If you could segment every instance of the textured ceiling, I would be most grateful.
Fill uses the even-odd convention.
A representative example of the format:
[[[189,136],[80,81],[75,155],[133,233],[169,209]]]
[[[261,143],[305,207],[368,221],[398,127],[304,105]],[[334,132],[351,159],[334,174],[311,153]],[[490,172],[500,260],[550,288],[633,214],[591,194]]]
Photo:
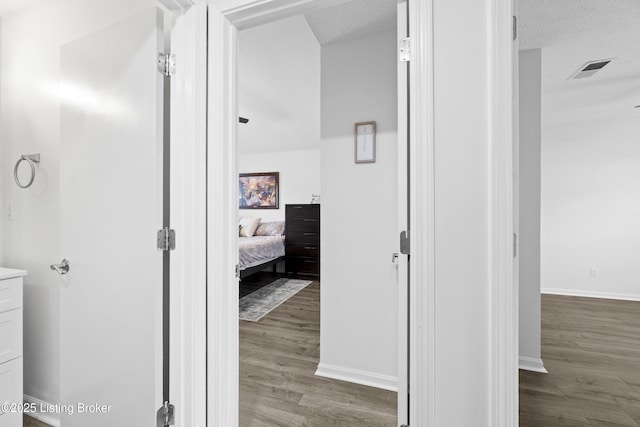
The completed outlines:
[[[328,43],[391,29],[396,28],[396,16],[397,0],[354,0],[349,2],[310,12],[305,15],[308,23],[320,44]]]
[[[542,83],[543,123],[547,125],[576,123],[585,121],[622,119],[635,117],[640,119],[640,109],[632,109],[640,103],[640,0],[519,0],[519,41],[521,49],[542,48]],[[570,76],[588,61],[615,58],[610,64],[590,78],[569,81]]]

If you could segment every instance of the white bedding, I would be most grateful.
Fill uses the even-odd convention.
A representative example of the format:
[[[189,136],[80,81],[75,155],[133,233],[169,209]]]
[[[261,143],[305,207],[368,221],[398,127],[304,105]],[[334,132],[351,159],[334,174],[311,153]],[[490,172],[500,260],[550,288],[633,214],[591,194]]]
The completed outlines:
[[[284,256],[285,252],[284,245],[285,236],[255,236],[251,237],[239,237],[239,260],[240,270],[255,266],[280,257]]]

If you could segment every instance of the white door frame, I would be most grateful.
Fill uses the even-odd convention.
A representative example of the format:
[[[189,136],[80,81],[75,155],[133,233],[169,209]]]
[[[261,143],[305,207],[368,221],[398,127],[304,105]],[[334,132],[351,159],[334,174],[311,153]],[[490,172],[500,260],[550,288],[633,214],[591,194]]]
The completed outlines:
[[[171,78],[171,114],[170,121],[171,143],[171,180],[170,185],[171,203],[171,226],[176,232],[177,239],[176,250],[171,253],[170,399],[176,410],[176,425],[187,426],[206,426],[206,361],[207,344],[206,325],[206,254],[207,248],[206,233],[206,170],[207,52],[207,3],[191,0],[159,0],[163,5],[173,13],[171,36],[171,52],[177,57],[176,72]]]
[[[236,206],[236,126],[237,114],[235,89],[236,73],[237,29],[292,15],[312,7],[341,2],[345,0],[201,0],[209,5],[208,73],[207,276],[207,426],[230,427],[238,425],[238,366],[237,293],[234,267],[237,259],[236,212],[229,207]],[[513,197],[512,188],[512,62],[511,41],[512,7],[509,1],[486,0],[488,14],[483,19],[486,39],[492,53],[487,108],[489,112],[486,138],[491,141],[490,172],[490,235],[490,293],[488,297],[492,318],[487,330],[490,341],[488,405],[486,425],[479,419],[478,426],[511,427],[518,423],[517,341],[517,292],[513,289],[512,270]],[[435,144],[434,125],[438,105],[434,99],[434,49],[438,47],[433,37],[434,24],[448,25],[434,15],[434,0],[409,0],[412,59],[410,64],[411,80],[410,130],[411,170],[411,302],[410,401],[412,426],[435,427],[436,412],[440,410],[434,379],[436,368],[434,341],[436,332],[446,332],[446,325],[436,325],[434,315],[437,302],[434,269],[436,249],[433,243],[437,198],[434,189]],[[205,375],[203,367],[197,364],[190,374]],[[185,312],[194,303],[185,300]],[[207,37],[200,32],[197,40]]]
[[[409,337],[408,316],[409,288],[408,284],[409,276],[409,257],[399,250],[397,262],[398,298],[398,339],[397,400],[397,417],[398,425],[409,425],[409,387],[408,375],[409,371]],[[398,220],[397,237],[404,231],[409,230],[408,211],[408,150],[408,105],[409,63],[397,60],[397,97],[398,101],[397,150],[398,162],[397,166],[398,196]],[[406,0],[398,0],[397,9],[397,40],[404,40],[408,35],[407,19],[408,15],[408,6]]]

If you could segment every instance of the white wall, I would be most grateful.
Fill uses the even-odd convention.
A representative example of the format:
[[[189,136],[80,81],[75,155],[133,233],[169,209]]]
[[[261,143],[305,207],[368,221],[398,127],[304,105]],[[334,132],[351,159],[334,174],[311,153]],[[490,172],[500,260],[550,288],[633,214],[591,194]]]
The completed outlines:
[[[321,181],[320,177],[321,153],[319,149],[251,154],[242,154],[238,156],[238,167],[239,173],[259,172],[279,172],[279,209],[243,209],[239,211],[241,217],[260,217],[264,221],[285,221],[285,205],[296,203],[310,203],[313,194],[321,194]]]
[[[239,36],[238,75],[238,107],[239,115],[249,119],[249,123],[238,126],[238,153],[246,154],[312,149],[320,149],[320,46],[304,17],[302,15],[240,31]]]
[[[249,123],[238,125],[238,173],[265,172],[279,172],[279,209],[240,209],[240,217],[261,217],[265,221],[285,220],[285,205],[289,203],[310,203],[313,194],[320,194],[320,46],[304,17],[301,15],[240,31],[239,36],[238,73],[238,114],[249,119]]]
[[[543,126],[542,165],[542,226],[541,230],[542,264],[542,291],[567,294],[640,300],[640,263],[636,260],[640,250],[640,147],[637,140],[640,133],[640,120],[623,120],[593,121],[557,126]],[[590,277],[590,269],[596,269],[595,277]]]
[[[59,250],[60,110],[60,101],[56,94],[60,73],[60,46],[66,43],[156,4],[154,0],[60,0],[40,2],[18,13],[4,17],[2,26],[0,66],[1,88],[1,167],[4,202],[15,201],[16,218],[9,222],[3,208],[2,266],[28,270],[29,275],[25,277],[24,326],[24,393],[54,404],[59,401],[59,281],[57,275],[49,270],[49,265],[65,257]],[[20,190],[13,181],[13,166],[21,153],[41,153],[41,159],[36,180],[31,189]]]
[[[396,31],[387,31],[362,38],[322,45],[322,191],[321,340],[319,373],[367,380],[377,385],[395,386],[397,381],[397,291],[397,281],[390,255],[397,250],[397,102]],[[369,120],[377,121],[377,161],[372,164],[354,164],[354,123]]]
[[[6,215],[6,206],[4,200],[4,182],[5,180],[4,163],[1,159],[3,155],[3,145],[0,139],[0,152],[2,156],[0,156],[0,225],[0,264],[1,266],[4,260],[4,219]],[[0,107],[3,103],[4,95],[3,97],[2,73],[2,56],[0,53]],[[0,17],[0,49],[2,49],[3,41],[3,18]],[[0,135],[3,135],[2,125],[2,121],[0,117]]]
[[[540,264],[541,160],[541,78],[542,56],[541,49],[524,50],[519,53],[519,227],[519,344],[521,368],[541,371],[543,367],[541,356],[541,319],[540,296]]]

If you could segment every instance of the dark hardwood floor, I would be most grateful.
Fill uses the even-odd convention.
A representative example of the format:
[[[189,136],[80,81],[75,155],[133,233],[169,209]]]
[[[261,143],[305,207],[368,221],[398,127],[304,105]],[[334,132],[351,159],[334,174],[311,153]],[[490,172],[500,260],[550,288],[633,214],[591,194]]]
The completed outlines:
[[[23,415],[23,427],[52,427],[48,424],[44,423],[29,416],[25,415]]]
[[[320,377],[314,375],[319,359],[319,326],[320,312],[319,283],[315,281],[258,322],[240,321],[240,427],[307,426],[319,427],[340,426],[356,427],[395,426],[397,398],[396,393]]]
[[[520,371],[520,427],[585,426],[640,426],[640,302],[623,301],[548,295],[542,295],[542,356],[548,375]]]
[[[239,297],[241,298],[267,285],[280,278],[286,277],[286,274],[282,273],[263,272],[259,272],[245,278],[241,280],[239,284]]]
[[[591,426],[640,426],[640,302],[632,302],[548,295],[542,295],[542,356],[549,375],[520,371],[520,427]],[[297,426],[327,427],[332,426],[396,426],[396,394],[390,392],[314,376],[319,356],[319,284],[315,282],[258,322],[240,322],[240,427]],[[49,427],[41,422],[24,416],[25,427]],[[265,276],[254,281],[254,286],[265,285],[279,276]]]

